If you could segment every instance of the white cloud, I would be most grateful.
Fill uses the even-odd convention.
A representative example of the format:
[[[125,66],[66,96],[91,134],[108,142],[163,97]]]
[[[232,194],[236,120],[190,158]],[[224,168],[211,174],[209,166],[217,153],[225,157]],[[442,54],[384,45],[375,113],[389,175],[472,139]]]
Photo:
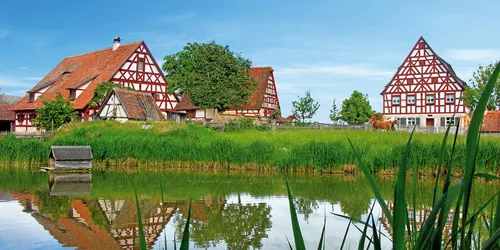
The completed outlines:
[[[477,49],[464,49],[460,50],[451,50],[447,51],[447,58],[450,58],[451,60],[472,61],[478,62],[489,63],[490,61],[499,60],[500,58],[500,50]]]
[[[349,77],[373,77],[390,76],[394,74],[394,71],[389,71],[378,69],[368,65],[356,65],[343,65],[321,66],[315,66],[295,67],[283,68],[274,73],[283,77],[295,77],[307,75],[314,75],[318,74],[327,75]]]
[[[23,77],[20,79],[27,81],[39,81],[43,79],[43,77]]]
[[[16,77],[8,75],[4,75],[0,74],[0,88],[2,93],[3,93],[20,96],[26,94],[26,91],[32,88],[41,78],[42,77]]]
[[[28,68],[24,66],[23,66],[18,69],[22,70],[26,70]]]
[[[10,34],[10,31],[6,30],[0,30],[0,39],[2,39],[6,37]]]

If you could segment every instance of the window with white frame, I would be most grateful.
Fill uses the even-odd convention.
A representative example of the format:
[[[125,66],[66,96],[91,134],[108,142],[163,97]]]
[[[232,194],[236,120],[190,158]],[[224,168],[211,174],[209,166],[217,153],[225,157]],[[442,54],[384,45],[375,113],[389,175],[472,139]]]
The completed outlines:
[[[407,104],[411,104],[409,105],[415,104],[415,96],[413,95],[409,95],[407,100]]]
[[[429,104],[434,104],[434,95],[428,95],[430,94],[426,95],[426,103]]]
[[[393,96],[392,99],[392,104],[395,105],[400,105],[400,96]]]
[[[446,103],[454,103],[455,98],[454,94],[446,94]]]
[[[446,125],[452,124],[450,125],[453,126],[455,125],[455,119],[452,117],[446,117],[445,119]]]
[[[416,125],[416,118],[412,117],[408,117],[407,120],[407,124],[405,125],[409,126],[413,126]]]
[[[143,59],[139,59],[138,62],[137,71],[142,72],[144,71],[144,61]]]

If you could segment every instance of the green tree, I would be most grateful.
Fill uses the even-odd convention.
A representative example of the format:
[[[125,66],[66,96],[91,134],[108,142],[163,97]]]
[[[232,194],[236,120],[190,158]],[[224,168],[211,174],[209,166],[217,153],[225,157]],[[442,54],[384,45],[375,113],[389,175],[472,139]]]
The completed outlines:
[[[100,105],[105,99],[109,93],[113,88],[119,88],[131,90],[135,90],[133,88],[127,87],[125,88],[123,85],[112,82],[101,82],[94,90],[94,97],[90,100],[89,105],[89,107],[95,107]]]
[[[342,104],[342,108],[340,114],[342,120],[348,123],[353,125],[357,125],[362,124],[368,121],[373,114],[372,108],[370,104],[368,99],[368,95],[364,95],[360,92],[355,90],[352,94],[350,98],[345,99]]]
[[[189,95],[193,104],[203,109],[208,108],[215,108],[219,110],[224,110],[231,106],[239,106],[246,103],[256,86],[256,82],[250,73],[251,61],[243,57],[239,54],[231,51],[228,46],[220,46],[213,41],[209,43],[189,43],[184,47],[183,51],[165,57],[165,62],[162,67],[166,73],[169,86],[169,91]]]
[[[299,100],[300,101],[293,101],[292,103],[292,107],[293,105],[292,111],[301,121],[303,124],[305,121],[305,119],[311,119],[315,114],[321,105],[313,99],[310,94],[310,90],[305,91],[305,97],[302,97],[298,96]]]
[[[335,99],[333,100],[332,109],[330,110],[330,114],[329,116],[330,120],[336,123],[341,119],[340,113],[338,109],[336,104],[336,100]]]
[[[481,66],[474,72],[472,77],[469,81],[469,83],[466,87],[464,92],[465,98],[465,104],[471,111],[475,110],[476,106],[491,75],[497,62],[489,64],[485,67]],[[500,78],[498,78],[491,97],[487,108],[491,110],[500,109]]]
[[[65,123],[71,122],[71,120],[75,117],[76,113],[72,108],[69,100],[65,99],[60,93],[58,93],[55,100],[42,99],[43,107],[36,109],[37,117],[33,121],[34,125],[38,128],[46,130],[54,130],[59,128]]]

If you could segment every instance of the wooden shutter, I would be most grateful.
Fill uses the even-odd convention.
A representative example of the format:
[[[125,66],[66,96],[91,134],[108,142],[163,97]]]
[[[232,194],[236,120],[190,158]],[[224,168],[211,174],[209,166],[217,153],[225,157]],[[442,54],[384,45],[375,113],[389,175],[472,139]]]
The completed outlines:
[[[420,119],[418,116],[416,119],[416,126],[420,126]]]
[[[453,125],[458,126],[459,126],[460,118],[461,117],[455,117],[455,124]]]
[[[446,126],[446,121],[445,117],[441,117],[441,122],[440,126],[442,127],[446,127],[447,125]]]

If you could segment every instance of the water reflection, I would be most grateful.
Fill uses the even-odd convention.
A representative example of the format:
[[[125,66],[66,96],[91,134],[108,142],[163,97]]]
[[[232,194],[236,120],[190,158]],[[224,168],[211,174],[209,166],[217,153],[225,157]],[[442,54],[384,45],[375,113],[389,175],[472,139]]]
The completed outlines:
[[[49,183],[50,195],[54,196],[81,195],[87,195],[90,193],[92,185],[92,173],[71,173],[73,174],[65,173],[49,173]]]
[[[285,249],[288,245],[286,238],[293,238],[285,189],[280,176],[251,175],[245,174],[149,173],[124,174],[62,175],[49,176],[37,173],[0,173],[0,246],[14,246],[20,249],[59,248],[65,247],[83,249],[139,249],[138,228],[133,185],[137,189],[148,249],[165,248],[172,249],[174,239],[179,244],[187,214],[190,198],[192,200],[191,248],[214,249]],[[339,247],[348,223],[346,219],[334,216],[330,212],[345,214],[364,221],[368,209],[374,202],[371,192],[363,178],[345,179],[341,176],[290,176],[290,182],[307,248],[316,248],[326,211],[327,218],[326,241],[327,249],[335,249]],[[415,217],[418,228],[431,206],[432,182],[421,181],[419,185],[416,214],[409,219]],[[499,188],[498,184],[486,183],[474,191],[478,202],[488,198],[487,194]],[[388,235],[391,230],[378,205],[376,205],[374,214],[379,220],[375,223],[382,226],[383,233]],[[392,180],[377,179],[383,197],[389,197],[393,184]],[[356,230],[350,230],[346,245],[355,248],[360,236]],[[162,215],[159,181],[163,181],[166,216]],[[389,248],[389,241],[385,238],[385,244]],[[387,203],[392,209],[392,201]]]

